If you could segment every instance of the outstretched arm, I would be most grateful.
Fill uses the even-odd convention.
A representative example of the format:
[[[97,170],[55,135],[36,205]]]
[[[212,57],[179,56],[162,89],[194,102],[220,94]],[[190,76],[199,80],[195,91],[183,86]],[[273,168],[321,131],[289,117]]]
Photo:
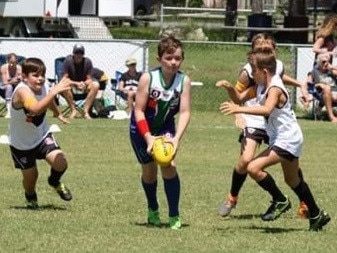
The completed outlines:
[[[63,79],[48,92],[45,97],[40,100],[37,100],[34,96],[28,89],[22,88],[16,92],[14,97],[13,98],[13,102],[17,108],[21,108],[23,107],[33,115],[38,115],[42,113],[47,110],[50,106],[51,102],[53,101],[56,95],[62,92],[71,88],[71,83],[70,79],[66,78],[68,79]]]
[[[264,105],[247,107],[248,106],[240,106],[231,102],[225,102],[220,105],[220,111],[226,115],[241,113],[251,114],[255,115],[268,116],[272,111],[280,102],[282,91],[278,88],[273,88],[269,89],[267,98]]]
[[[306,83],[302,83],[291,77],[285,74],[282,77],[283,82],[287,85],[289,85],[295,87],[300,88],[301,92],[301,100],[304,102],[302,103],[307,103],[309,100],[309,95],[307,90],[307,86]]]
[[[247,89],[242,92],[237,91],[227,80],[221,80],[216,83],[217,88],[218,87],[222,87],[226,89],[232,101],[237,104],[240,104],[254,97],[256,93],[254,91],[252,94],[252,90],[255,90],[255,87],[251,87]]]

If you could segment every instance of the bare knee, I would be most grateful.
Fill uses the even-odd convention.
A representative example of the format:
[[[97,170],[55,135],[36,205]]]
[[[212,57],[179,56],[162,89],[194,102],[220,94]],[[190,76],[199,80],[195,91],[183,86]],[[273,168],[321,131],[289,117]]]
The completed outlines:
[[[242,155],[241,156],[238,163],[237,167],[237,171],[242,173],[247,172],[247,167],[249,163],[250,161],[251,163],[252,158],[250,156]]]
[[[63,171],[67,169],[68,165],[67,160],[64,153],[60,150],[55,150],[48,154],[47,159],[48,163],[52,166],[51,167],[57,171]]]
[[[88,86],[88,88],[89,92],[95,92],[97,93],[99,89],[100,86],[99,83],[94,81],[95,82],[91,82]]]
[[[253,163],[249,163],[247,167],[247,172],[250,176],[252,178],[256,181],[258,181],[262,180],[265,176],[265,174],[263,170],[258,166]]]

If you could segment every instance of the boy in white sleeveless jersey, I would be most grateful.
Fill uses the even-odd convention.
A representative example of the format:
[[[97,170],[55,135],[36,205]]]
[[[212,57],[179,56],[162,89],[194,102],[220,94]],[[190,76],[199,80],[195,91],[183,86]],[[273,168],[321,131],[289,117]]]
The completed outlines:
[[[246,114],[235,114],[235,125],[242,130],[239,139],[241,146],[239,159],[237,164],[233,170],[231,180],[231,186],[228,195],[220,205],[218,211],[219,215],[226,218],[236,206],[238,202],[240,191],[247,178],[247,167],[249,162],[253,159],[258,148],[263,142],[268,144],[269,139],[265,129],[265,120],[263,116]],[[238,78],[235,88],[240,93],[252,87],[257,85],[252,75],[252,68],[249,62],[244,65],[244,66],[240,72]],[[251,50],[256,50],[260,48],[269,48],[276,52],[276,44],[274,38],[269,33],[258,33],[253,37],[251,45]],[[276,59],[276,70],[275,74],[279,75],[285,83],[292,86],[301,88],[303,100],[307,101],[307,90],[305,85],[285,74],[285,70],[282,61]],[[307,207],[301,201],[298,210],[299,217],[306,218]],[[252,98],[244,103],[245,106],[254,106],[258,105],[256,99]],[[219,80],[216,85],[221,87],[222,80]],[[270,215],[268,217],[272,219],[278,218]]]
[[[36,190],[36,185],[38,177],[37,160],[42,159],[46,160],[51,167],[50,175],[48,178],[48,182],[63,200],[70,201],[72,196],[69,190],[60,180],[67,168],[67,161],[64,154],[61,150],[50,131],[46,121],[46,112],[48,108],[52,109],[56,117],[61,121],[65,123],[70,123],[60,113],[55,103],[54,99],[56,95],[64,91],[71,89],[71,82],[69,78],[64,78],[54,87],[48,92],[44,84],[46,68],[43,62],[37,58],[29,58],[24,61],[22,67],[23,81],[15,88],[12,98],[11,109],[11,116],[9,128],[9,136],[10,148],[15,167],[21,170],[23,178],[23,185],[27,207],[33,209],[39,208]]]
[[[247,169],[248,173],[258,184],[262,188],[270,194],[272,198],[272,202],[265,215],[261,216],[263,220],[269,220],[266,214],[275,215],[280,215],[288,210],[291,206],[288,197],[284,195],[277,186],[272,176],[264,170],[268,167],[280,163],[282,167],[285,180],[289,187],[293,190],[300,200],[304,202],[308,208],[309,224],[309,230],[317,231],[322,229],[331,219],[327,213],[318,207],[308,185],[300,175],[299,170],[299,158],[301,154],[303,142],[303,136],[290,103],[289,95],[280,77],[275,75],[276,69],[276,59],[275,54],[271,49],[265,49],[253,52],[250,58],[252,68],[253,78],[260,85],[240,94],[233,88],[229,82],[224,81],[222,86],[226,88],[232,100],[242,102],[253,97],[252,89],[255,89],[255,97],[261,106],[249,107],[245,107],[229,102],[222,103],[220,107],[221,112],[227,115],[229,114],[244,113],[256,115],[263,115],[266,119],[266,130],[269,137],[269,147],[261,153],[249,163]]]

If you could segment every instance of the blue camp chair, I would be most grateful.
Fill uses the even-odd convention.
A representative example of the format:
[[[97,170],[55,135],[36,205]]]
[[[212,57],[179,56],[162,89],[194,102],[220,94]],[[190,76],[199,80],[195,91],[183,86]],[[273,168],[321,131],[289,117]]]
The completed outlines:
[[[325,105],[323,100],[323,96],[322,91],[316,88],[314,83],[310,82],[308,82],[307,85],[308,88],[307,89],[309,94],[312,95],[313,99],[312,100],[312,113],[314,120],[316,120],[320,118],[320,113],[322,109]],[[337,107],[337,102],[332,102],[332,107],[335,108]]]
[[[111,79],[111,89],[114,93],[115,96],[114,97],[115,105],[117,110],[122,110],[126,109],[127,105],[127,95],[119,89],[118,85],[120,80],[123,73],[119,71],[115,71],[115,78]]]
[[[0,115],[3,116],[6,112],[7,110],[5,100],[5,90],[1,88],[0,89],[0,97],[3,99],[4,103],[0,103]]]
[[[59,82],[63,75],[63,63],[66,58],[67,57],[59,57],[54,60],[54,71],[55,73],[54,78],[48,78],[48,80],[50,84],[50,86],[57,85],[58,81]],[[75,105],[76,110],[83,116],[84,116],[83,106],[84,106],[87,94],[82,92],[80,93],[74,88],[73,87],[72,93]],[[62,114],[66,116],[70,113],[70,106],[68,105],[63,109]],[[60,103],[60,98],[58,95],[55,102],[59,105]]]

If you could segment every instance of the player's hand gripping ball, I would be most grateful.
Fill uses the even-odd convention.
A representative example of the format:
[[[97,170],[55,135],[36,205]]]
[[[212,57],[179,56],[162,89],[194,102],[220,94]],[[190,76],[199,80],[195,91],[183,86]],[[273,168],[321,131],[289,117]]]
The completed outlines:
[[[170,165],[171,161],[173,160],[174,148],[172,143],[166,141],[166,137],[164,136],[158,136],[160,137],[156,137],[154,142],[152,151],[152,155],[157,164],[162,167],[166,167]]]

